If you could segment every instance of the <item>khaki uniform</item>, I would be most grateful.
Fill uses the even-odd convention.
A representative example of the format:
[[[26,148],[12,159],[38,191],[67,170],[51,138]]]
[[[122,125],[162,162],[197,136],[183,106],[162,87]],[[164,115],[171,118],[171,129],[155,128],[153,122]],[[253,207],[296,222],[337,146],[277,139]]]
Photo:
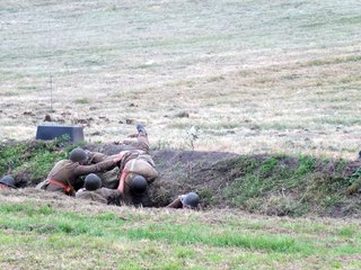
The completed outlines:
[[[90,164],[94,164],[102,162],[106,160],[109,156],[98,152],[88,152],[88,159],[86,163],[90,165]]]
[[[109,204],[120,205],[121,195],[119,191],[117,190],[105,188],[100,188],[94,191],[89,191],[84,188],[82,188],[76,192],[75,197],[78,198],[83,199],[100,202],[105,204]]]
[[[134,175],[134,174],[138,174],[144,176],[149,184],[150,183],[153,182],[158,175],[154,162],[150,155],[140,150],[129,150],[123,157],[118,167],[106,172],[98,174],[102,180],[104,186],[111,189],[117,189],[121,175],[123,174],[125,175],[124,186],[124,192],[123,196],[122,201],[127,204],[141,204],[144,206],[151,206],[151,202],[148,194],[136,195],[130,193],[129,183]],[[103,161],[107,160],[108,156],[97,152],[89,153],[89,158],[88,162],[94,163]]]
[[[132,174],[138,174],[143,176],[147,181],[149,183],[153,182],[156,177],[158,177],[158,173],[156,169],[155,168],[155,164],[153,160],[150,155],[145,153],[142,151],[138,150],[134,150],[129,152],[125,154],[120,163],[120,170],[121,170],[123,174],[124,172],[128,174],[129,177]]]
[[[150,148],[149,142],[148,138],[146,134],[138,134],[130,136],[132,137],[136,137],[136,139],[125,140],[120,144],[124,146],[125,150],[140,150],[145,152],[149,154]]]
[[[142,175],[150,185],[153,181],[157,178],[159,174],[155,168],[155,164],[150,155],[138,150],[134,150],[126,154],[123,158],[120,164],[120,169],[121,173],[120,177],[124,179],[124,198],[125,203],[137,204],[141,204],[144,206],[151,206],[151,202],[147,192],[138,195],[130,193],[130,183],[134,175]]]
[[[151,206],[152,204],[147,191],[142,194],[132,194],[130,191],[130,187],[129,185],[134,175],[137,174],[142,176],[147,180],[148,184],[153,182],[157,178],[159,174],[155,168],[155,164],[149,152],[150,149],[147,135],[139,133],[137,137],[137,141],[128,143],[137,149],[131,150],[124,155],[120,163],[119,168],[121,173],[119,179],[123,179],[124,182],[123,197],[124,202],[133,204],[138,205],[140,204],[144,206]],[[118,187],[118,190],[120,190],[121,182]]]
[[[104,161],[96,164],[90,165],[82,165],[77,162],[73,162],[70,160],[62,160],[56,163],[55,165],[48,175],[47,179],[37,185],[37,189],[43,189],[49,191],[59,191],[71,196],[75,195],[74,186],[79,179],[79,176],[104,171],[112,168],[116,166],[116,164],[113,159],[108,159]]]
[[[116,167],[108,171],[102,173],[98,173],[98,175],[102,180],[103,187],[104,186],[108,188],[115,189],[118,187],[119,181],[119,177],[120,171],[118,167]],[[88,152],[88,159],[87,164],[96,164],[105,160],[110,157],[109,156],[98,152]]]
[[[118,167],[106,172],[99,174],[103,181],[103,184],[107,187],[113,188],[117,188],[119,181],[119,177],[122,172],[127,173],[129,180],[132,175],[137,174],[144,176],[149,183],[153,182],[156,177],[158,177],[158,173],[155,168],[155,164],[151,156],[145,152],[141,150],[131,150],[127,153],[126,153],[120,162],[119,169]],[[94,152],[89,154],[89,164],[96,164],[105,160],[107,160],[108,156],[101,153]]]
[[[119,184],[119,180],[123,175],[124,181],[124,201],[127,203],[141,204],[149,206],[151,203],[146,193],[141,196],[135,196],[129,193],[129,183],[134,174],[142,175],[147,181],[149,183],[153,182],[159,175],[155,168],[155,164],[149,153],[150,148],[147,135],[138,134],[136,140],[123,141],[122,145],[126,146],[127,151],[124,155],[119,164],[119,167],[100,175],[103,181],[103,184],[108,187],[117,188]],[[107,160],[108,156],[104,154],[96,152],[88,154],[89,158],[88,163],[93,164]]]

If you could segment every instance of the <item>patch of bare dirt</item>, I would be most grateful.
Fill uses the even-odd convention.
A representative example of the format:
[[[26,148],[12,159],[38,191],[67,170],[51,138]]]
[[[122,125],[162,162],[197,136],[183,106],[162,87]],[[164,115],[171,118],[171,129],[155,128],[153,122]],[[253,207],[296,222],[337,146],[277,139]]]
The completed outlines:
[[[183,194],[190,191],[200,191],[206,188],[215,193],[222,185],[232,178],[232,169],[227,167],[228,162],[238,156],[237,154],[224,152],[181,151],[179,150],[158,150],[151,153],[161,176],[149,187],[149,197],[152,199],[151,206],[164,206],[179,195]],[[87,148],[93,151],[101,152],[110,155],[118,153],[123,150],[129,148],[123,145],[105,144],[103,145],[88,145]],[[225,161],[223,165],[219,165],[223,161]]]

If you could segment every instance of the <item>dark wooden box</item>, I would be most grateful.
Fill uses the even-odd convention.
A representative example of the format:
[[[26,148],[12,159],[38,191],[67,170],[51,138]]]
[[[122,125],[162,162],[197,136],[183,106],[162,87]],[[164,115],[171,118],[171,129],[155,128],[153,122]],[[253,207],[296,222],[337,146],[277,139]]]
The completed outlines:
[[[83,127],[78,126],[64,125],[54,124],[50,123],[48,124],[44,124],[38,125],[36,135],[36,139],[39,140],[51,140],[57,138],[63,138],[68,140],[73,143],[77,143],[83,141],[84,141]]]

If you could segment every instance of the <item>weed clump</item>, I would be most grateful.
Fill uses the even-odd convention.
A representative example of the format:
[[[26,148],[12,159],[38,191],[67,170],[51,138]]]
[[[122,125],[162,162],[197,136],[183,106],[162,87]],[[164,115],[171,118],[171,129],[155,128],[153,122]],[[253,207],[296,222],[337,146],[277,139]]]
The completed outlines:
[[[75,146],[69,144],[67,145],[61,140],[50,141],[52,142],[36,141],[14,142],[0,145],[0,175],[11,174],[15,176],[16,184],[18,187],[22,187],[35,185],[45,178],[50,170],[56,162],[67,157],[68,154]]]
[[[307,156],[295,157],[291,161],[289,157],[275,156],[273,157],[261,157],[256,161],[256,165],[251,170],[230,182],[223,192],[224,199],[228,199],[231,205],[235,207],[240,207],[249,211],[271,215],[286,216],[299,216],[309,213],[316,213],[320,214],[325,212],[332,213],[332,209],[348,200],[345,191],[349,183],[348,177],[344,174],[347,167],[345,161],[319,160],[313,157]],[[238,159],[245,159],[245,157],[241,157]],[[238,169],[243,171],[243,167]]]

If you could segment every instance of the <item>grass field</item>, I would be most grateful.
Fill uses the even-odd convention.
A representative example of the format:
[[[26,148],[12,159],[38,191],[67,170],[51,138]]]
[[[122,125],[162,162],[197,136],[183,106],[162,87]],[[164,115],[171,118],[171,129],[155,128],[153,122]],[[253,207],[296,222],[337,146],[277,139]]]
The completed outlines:
[[[85,125],[87,138],[93,141],[114,141],[133,131],[133,125],[126,124],[126,119],[144,122],[149,129],[153,145],[160,147],[231,151],[241,153],[287,152],[353,158],[360,147],[361,53],[361,6],[357,0],[334,1],[328,0],[315,2],[310,0],[246,1],[123,1],[106,0],[78,1],[69,0],[5,1],[0,2],[0,108],[1,139],[9,138],[26,139],[34,136],[36,126],[50,109],[50,73],[52,77],[54,120]]]
[[[308,219],[273,218],[246,214],[242,212],[232,211],[195,212],[182,210],[140,209],[110,207],[106,208],[96,204],[59,197],[53,194],[41,195],[34,193],[7,193],[0,195],[1,204],[0,209],[0,268],[5,269],[87,269],[308,269],[360,269],[361,237],[359,220],[341,220],[314,218]]]

